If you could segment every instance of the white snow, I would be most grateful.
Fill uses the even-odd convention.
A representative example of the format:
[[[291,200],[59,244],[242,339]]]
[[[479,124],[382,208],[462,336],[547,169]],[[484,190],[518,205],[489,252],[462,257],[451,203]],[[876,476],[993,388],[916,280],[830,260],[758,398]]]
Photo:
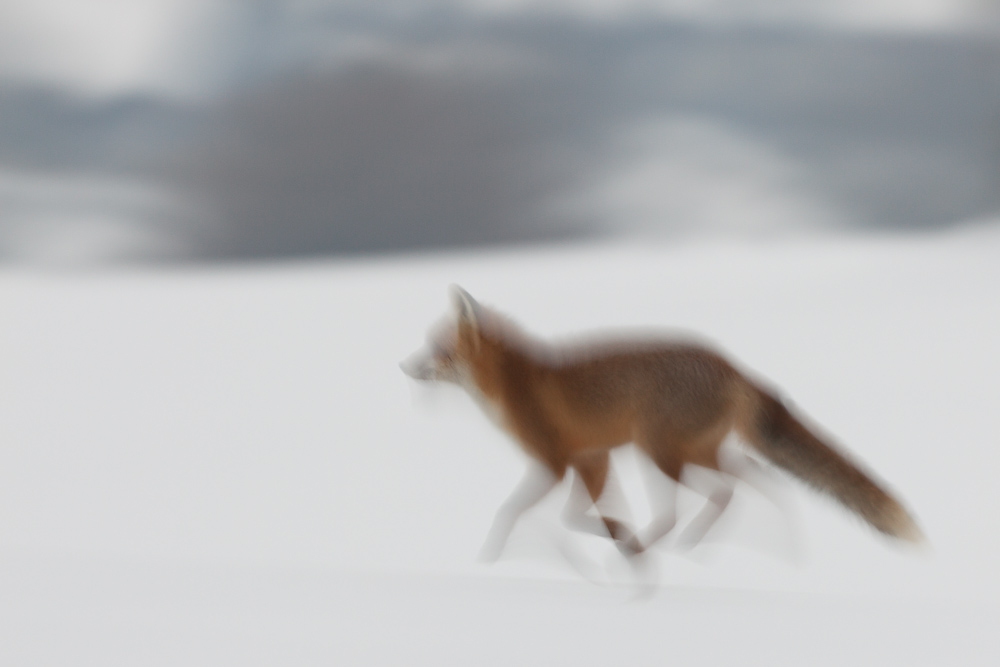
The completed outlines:
[[[760,243],[715,241],[671,246],[636,243],[245,268],[41,272],[8,267],[0,277],[0,663],[13,665],[522,664],[844,665],[997,664],[1000,578],[993,564],[1000,547],[996,406],[1000,391],[1000,225],[991,222],[936,235],[897,237],[813,237]],[[722,527],[691,554],[657,553],[660,588],[647,600],[635,600],[626,569],[605,541],[568,532],[559,522],[559,496],[528,514],[513,536],[508,558],[493,566],[474,563],[494,512],[519,478],[525,465],[516,448],[457,391],[419,388],[396,367],[448,306],[446,286],[454,281],[540,335],[560,337],[595,328],[650,326],[697,331],[725,349],[741,365],[774,382],[799,409],[887,481],[914,511],[932,544],[927,551],[898,548],[802,485],[779,478],[784,511],[742,486]],[[634,515],[645,517],[634,463],[626,453],[618,460]],[[590,583],[561,555],[575,545],[589,560],[584,573],[616,584]],[[696,497],[683,496],[682,510],[696,510]]]

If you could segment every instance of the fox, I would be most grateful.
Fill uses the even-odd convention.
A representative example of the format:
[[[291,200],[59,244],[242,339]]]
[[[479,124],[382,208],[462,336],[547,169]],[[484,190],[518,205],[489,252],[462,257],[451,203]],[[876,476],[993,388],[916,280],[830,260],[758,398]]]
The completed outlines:
[[[601,500],[608,482],[611,450],[633,443],[665,475],[679,484],[686,466],[699,466],[718,473],[721,480],[740,475],[720,458],[721,443],[733,432],[757,455],[834,500],[888,538],[920,545],[926,539],[908,509],[848,455],[804,425],[777,395],[704,343],[665,337],[620,337],[587,344],[554,343],[532,336],[497,311],[480,304],[464,289],[451,285],[452,316],[429,333],[427,345],[399,365],[406,374],[418,381],[451,383],[463,388],[497,426],[510,435],[533,463],[518,486],[497,512],[480,556],[484,561],[498,558],[519,517],[545,497],[572,469],[579,494],[572,494],[563,517],[571,527],[611,538],[625,556],[638,556],[668,534],[677,522],[672,510],[656,515],[642,536],[617,519],[604,515]],[[724,482],[707,493],[706,504],[689,525],[691,543],[701,538],[724,510],[732,495],[732,486]]]

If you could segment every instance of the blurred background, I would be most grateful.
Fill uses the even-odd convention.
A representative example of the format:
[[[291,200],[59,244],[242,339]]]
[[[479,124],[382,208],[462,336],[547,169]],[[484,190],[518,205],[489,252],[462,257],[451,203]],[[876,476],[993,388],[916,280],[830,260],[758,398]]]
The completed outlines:
[[[0,0],[0,664],[23,665],[660,664],[664,645],[679,664],[846,665],[999,664],[1000,591],[996,422],[1000,353],[1000,0]],[[904,554],[828,503],[791,484],[789,511],[739,488],[722,534],[688,555],[666,544],[657,557],[663,591],[648,605],[622,605],[632,576],[609,541],[570,533],[560,521],[563,488],[518,525],[503,563],[474,563],[494,513],[524,471],[524,457],[464,397],[417,388],[397,368],[447,308],[446,285],[456,282],[545,338],[611,326],[671,327],[701,332],[770,382],[886,479],[918,516],[934,553]],[[637,524],[648,521],[638,460],[615,461]],[[681,498],[681,520],[702,504],[693,493]],[[592,565],[566,557],[579,544]]]
[[[362,255],[645,235],[667,239],[706,235],[754,236],[837,230],[918,231],[995,218],[1000,202],[1000,6],[992,0],[579,0],[89,0],[3,0],[0,4],[0,261],[58,265],[255,260]]]

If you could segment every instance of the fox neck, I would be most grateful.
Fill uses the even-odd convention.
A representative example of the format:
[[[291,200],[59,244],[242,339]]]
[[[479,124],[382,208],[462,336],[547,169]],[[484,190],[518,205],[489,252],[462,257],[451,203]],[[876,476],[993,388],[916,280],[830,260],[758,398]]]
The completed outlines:
[[[482,410],[498,427],[510,433],[508,410],[506,397],[512,391],[518,391],[518,387],[511,386],[511,371],[515,368],[536,365],[524,349],[505,341],[484,341],[479,352],[461,375],[459,383]]]
[[[500,429],[507,431],[507,419],[505,415],[505,411],[499,396],[490,396],[484,393],[474,381],[462,382],[462,387],[480,408],[487,417]]]

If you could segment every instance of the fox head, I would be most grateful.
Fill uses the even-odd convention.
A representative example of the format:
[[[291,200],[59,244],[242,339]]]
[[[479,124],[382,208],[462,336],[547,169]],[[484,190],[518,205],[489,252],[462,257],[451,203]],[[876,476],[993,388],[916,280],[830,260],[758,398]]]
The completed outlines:
[[[481,325],[487,312],[465,290],[453,284],[450,289],[454,312],[454,319],[430,333],[426,347],[419,350],[401,363],[400,368],[409,376],[420,381],[445,381],[468,387],[472,381],[473,365],[483,346]]]

